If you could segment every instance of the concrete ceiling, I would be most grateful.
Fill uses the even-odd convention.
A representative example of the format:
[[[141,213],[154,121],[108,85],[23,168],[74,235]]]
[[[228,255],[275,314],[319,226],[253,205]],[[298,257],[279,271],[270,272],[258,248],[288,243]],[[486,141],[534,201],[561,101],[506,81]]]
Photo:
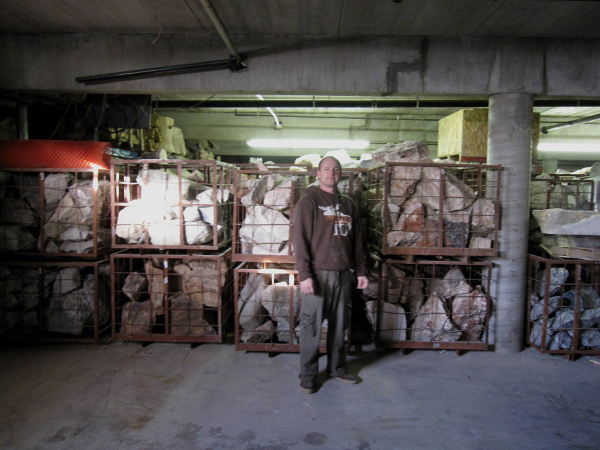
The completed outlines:
[[[542,0],[264,0],[212,0],[212,3],[230,35],[311,35],[323,37],[388,36],[456,36],[600,39],[600,28],[597,24],[600,13],[600,1]],[[106,32],[129,33],[194,33],[212,36],[216,31],[199,0],[1,0],[0,5],[0,29],[4,33],[93,33]]]
[[[350,38],[374,36],[428,36],[526,38],[600,39],[600,1],[543,0],[239,0],[211,0],[234,46],[243,44],[245,36],[260,36],[275,43],[282,37],[297,39],[312,38]],[[171,34],[184,34],[199,38],[219,38],[218,33],[202,3],[206,0],[1,0],[0,5],[0,32],[7,34],[78,33],[117,33],[162,35]],[[443,107],[437,108],[274,108],[284,122],[284,127],[297,124],[298,129],[313,129],[312,122],[326,132],[329,128],[325,121],[338,121],[331,129],[348,129],[350,134],[361,127],[385,131],[389,129],[393,120],[408,119],[408,125],[401,128],[412,130],[412,124],[417,124],[414,135],[415,139],[436,140],[437,128],[434,122],[460,108]],[[214,124],[197,130],[194,134],[215,133],[213,139],[222,148],[234,153],[250,135],[250,128],[273,134],[273,119],[263,107],[241,108],[209,109],[195,108],[195,120],[185,119],[185,109],[164,109],[164,115],[174,114],[179,124],[187,121],[189,130],[201,114],[203,123]],[[567,108],[544,106],[535,109],[542,114],[542,125],[588,117],[600,113],[600,108],[591,107]],[[157,96],[161,101],[178,100],[203,102],[206,98],[187,96]],[[237,96],[218,95],[212,100],[256,100],[256,96]],[[222,133],[230,138],[218,139]]]

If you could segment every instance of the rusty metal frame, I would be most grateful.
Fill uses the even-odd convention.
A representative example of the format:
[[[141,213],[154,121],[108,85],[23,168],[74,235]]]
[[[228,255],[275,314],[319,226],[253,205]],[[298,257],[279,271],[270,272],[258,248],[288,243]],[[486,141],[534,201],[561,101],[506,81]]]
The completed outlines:
[[[216,251],[230,244],[232,239],[231,233],[232,221],[232,202],[217,203],[217,195],[213,195],[213,204],[204,204],[196,203],[185,206],[213,207],[217,218],[217,208],[221,211],[223,219],[222,234],[219,234],[217,226],[212,227],[212,240],[206,244],[156,245],[150,243],[150,237],[148,231],[148,223],[144,227],[145,244],[134,244],[126,243],[115,234],[118,215],[121,210],[129,205],[129,201],[141,198],[141,187],[131,179],[147,167],[158,166],[165,169],[169,168],[177,170],[179,181],[179,200],[177,204],[169,206],[179,209],[180,242],[185,242],[185,225],[183,217],[184,204],[182,197],[182,170],[199,170],[211,179],[202,184],[210,187],[214,193],[222,189],[227,189],[233,193],[234,171],[235,166],[215,160],[162,160],[158,159],[126,160],[112,159],[110,172],[111,188],[111,241],[113,249],[134,249],[179,250],[183,249]],[[123,181],[119,180],[122,175]]]
[[[175,253],[113,253],[110,259],[111,273],[112,338],[117,341],[200,343],[223,343],[226,337],[232,321],[232,305],[233,263],[231,259],[231,247],[219,252],[191,253],[187,252]],[[171,325],[169,316],[171,309],[169,305],[170,292],[169,287],[169,271],[167,265],[168,260],[215,260],[219,278],[226,274],[225,286],[217,282],[218,290],[219,304],[216,309],[217,315],[217,324],[210,324],[217,330],[217,334],[212,335],[170,334]],[[134,260],[163,259],[163,277],[165,288],[163,301],[165,313],[164,333],[124,333],[118,330],[120,323],[119,314],[122,307],[118,294],[122,293],[120,283],[125,280],[117,280],[125,275],[134,271]],[[124,264],[128,265],[128,271],[121,266]]]
[[[595,181],[591,179],[582,179],[583,176],[573,179],[569,179],[569,177],[574,177],[574,175],[560,174],[548,174],[553,178],[549,179],[537,179],[535,178],[531,180],[531,184],[544,183],[546,186],[546,190],[545,203],[541,209],[547,209],[551,208],[551,197],[553,189],[556,185],[575,185],[588,184],[590,185],[589,200],[589,208],[586,210],[593,211],[594,209],[594,204],[595,200],[594,196],[595,190]],[[565,207],[561,204],[560,208],[575,210],[571,208]],[[577,195],[581,196],[578,192]]]
[[[66,343],[84,343],[97,344],[102,337],[109,334],[111,327],[111,320],[104,324],[98,324],[99,295],[100,285],[99,270],[101,265],[110,263],[108,259],[94,261],[73,261],[69,262],[63,261],[49,262],[45,261],[35,262],[28,262],[20,261],[16,262],[8,261],[0,261],[0,266],[13,266],[31,268],[39,270],[38,284],[39,282],[37,311],[38,319],[38,328],[36,337],[18,337],[4,336],[0,335],[0,340],[39,341],[43,342]],[[44,319],[44,269],[49,269],[56,268],[63,269],[68,267],[87,268],[93,268],[94,278],[94,292],[93,325],[85,328],[91,330],[94,335],[87,337],[58,337],[69,333],[60,333],[47,331],[43,329]],[[107,307],[110,309],[109,299],[107,298]]]
[[[530,254],[528,258],[527,276],[528,282],[526,308],[526,333],[525,342],[542,353],[562,355],[567,359],[573,361],[579,355],[600,355],[600,349],[585,349],[579,348],[580,328],[581,304],[582,300],[580,292],[583,285],[591,285],[598,294],[600,290],[600,263],[588,260],[566,259],[553,259]],[[577,348],[552,350],[547,348],[550,344],[548,336],[549,306],[551,273],[551,269],[557,267],[574,266],[575,270],[574,282],[569,285],[574,287],[575,292],[574,307],[574,323],[570,331],[573,331],[572,343],[576,343]],[[544,300],[544,305],[542,319],[542,332],[540,346],[530,340],[534,322],[531,318],[531,296],[537,291],[536,286],[540,280],[535,277],[543,270],[544,296],[540,300]],[[585,283],[582,279],[583,267],[588,267],[592,278],[591,283]],[[544,264],[544,269],[538,268]]]
[[[296,260],[292,252],[291,238],[293,231],[293,224],[294,210],[297,202],[296,195],[297,190],[301,190],[301,194],[298,198],[302,196],[310,183],[309,180],[317,173],[313,171],[299,171],[279,168],[275,166],[267,172],[255,168],[251,169],[236,169],[234,179],[234,196],[233,219],[233,260],[237,262],[266,262],[291,263]],[[294,187],[292,188],[289,212],[289,231],[290,241],[288,241],[288,251],[286,255],[262,255],[246,254],[242,253],[241,245],[240,230],[245,217],[246,207],[241,204],[241,200],[247,192],[242,184],[242,177],[258,177],[270,174],[278,174],[284,176],[302,176],[308,178],[306,185],[298,188]]]
[[[367,208],[368,212],[367,239],[369,248],[379,252],[384,255],[419,255],[442,256],[493,257],[498,255],[498,240],[500,224],[500,213],[501,165],[459,164],[417,163],[387,162],[369,168],[367,176]],[[439,212],[440,217],[443,217],[443,204],[446,172],[458,172],[464,174],[471,172],[475,173],[480,193],[477,197],[495,200],[496,210],[494,216],[495,229],[492,241],[492,248],[488,249],[461,247],[443,247],[444,225],[443,220],[439,220],[437,225],[438,243],[442,244],[435,247],[389,247],[387,240],[387,235],[391,228],[389,224],[389,197],[392,168],[396,166],[413,167],[430,167],[439,168],[443,177],[440,181]],[[381,212],[374,214],[375,207],[378,203],[382,203]],[[378,213],[382,217],[375,217]]]
[[[378,314],[376,319],[375,342],[377,347],[408,349],[424,349],[465,351],[469,350],[480,351],[485,351],[489,349],[489,323],[491,315],[492,301],[490,295],[491,275],[493,266],[491,262],[482,260],[469,262],[440,260],[426,260],[410,261],[394,259],[379,259],[377,310]],[[430,266],[434,267],[439,266],[466,267],[470,270],[481,270],[481,279],[486,281],[482,293],[487,299],[487,308],[484,323],[484,333],[480,342],[456,341],[451,342],[435,341],[415,341],[411,340],[397,341],[382,340],[377,338],[381,327],[381,317],[379,313],[382,309],[382,304],[387,296],[388,291],[387,274],[387,267],[390,263],[402,266]],[[407,324],[407,331],[412,328]],[[378,260],[375,255],[371,255],[374,259]],[[487,271],[487,276],[482,272]]]
[[[39,233],[38,240],[39,249],[35,251],[22,251],[6,252],[16,256],[32,256],[46,258],[72,258],[95,259],[107,256],[111,251],[110,239],[108,235],[110,231],[110,217],[100,218],[100,213],[98,210],[98,185],[101,178],[106,181],[110,181],[110,174],[108,170],[104,169],[64,169],[30,168],[17,169],[11,168],[3,168],[2,172],[19,173],[27,172],[39,174]],[[47,175],[56,173],[75,173],[73,182],[81,181],[80,174],[91,174],[91,180],[93,184],[93,211],[92,232],[93,248],[91,252],[84,253],[66,252],[48,252],[44,249],[47,243],[44,228],[47,222],[44,214],[45,206],[45,189],[44,180]],[[104,245],[99,245],[99,234],[103,230],[107,233],[106,240]],[[105,200],[105,204],[109,206],[109,196]],[[22,175],[19,175],[20,183],[22,182]],[[14,188],[22,185],[17,184]]]
[[[252,351],[278,353],[294,352],[296,353],[300,351],[300,344],[293,344],[293,337],[296,332],[294,324],[299,317],[295,319],[293,306],[294,294],[294,288],[299,286],[298,271],[284,268],[285,264],[276,264],[258,263],[262,268],[256,268],[250,267],[251,262],[241,262],[234,270],[234,288],[235,332],[235,351]],[[288,283],[290,289],[289,310],[290,314],[288,322],[291,326],[287,331],[292,341],[287,343],[268,342],[262,343],[255,343],[241,342],[241,333],[245,330],[241,330],[239,312],[239,295],[243,287],[241,281],[249,273],[259,273],[271,275],[272,279],[277,275],[288,276],[293,283]],[[319,352],[323,354],[327,352],[326,345],[323,344],[319,346]],[[347,350],[349,350],[350,342],[350,326],[347,331]],[[276,335],[278,330],[274,330],[272,334]]]

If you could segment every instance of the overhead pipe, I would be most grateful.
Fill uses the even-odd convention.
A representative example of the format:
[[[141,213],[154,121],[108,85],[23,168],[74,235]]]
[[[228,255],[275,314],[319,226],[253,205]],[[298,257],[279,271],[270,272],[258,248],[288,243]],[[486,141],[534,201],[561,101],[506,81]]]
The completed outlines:
[[[190,73],[228,69],[235,71],[245,68],[245,62],[240,63],[234,58],[223,60],[219,60],[178,65],[128,71],[89,76],[77,77],[75,81],[86,85],[103,84],[107,83],[149,78]]]
[[[216,11],[209,0],[200,0],[208,15],[230,52],[231,57],[228,59],[202,62],[171,66],[167,66],[105,74],[79,77],[76,77],[76,82],[91,85],[125,81],[158,77],[202,72],[229,69],[232,71],[236,71],[247,68],[246,57],[238,52],[229,37]]]
[[[576,125],[591,122],[600,119],[600,114],[593,115],[583,118],[561,123],[554,125],[544,127],[543,126],[541,130],[543,134],[547,134],[549,131],[569,127]]]
[[[212,4],[209,0],[200,0],[200,2],[204,8],[207,14],[230,52],[231,56],[235,58],[238,62],[242,62],[242,57],[237,51],[226,30],[224,26]]]
[[[264,108],[265,106],[283,108],[367,108],[371,109],[388,108],[413,108],[417,109],[426,108],[488,108],[489,100],[463,100],[445,99],[425,100],[421,99],[407,100],[382,99],[378,100],[325,100],[311,99],[289,100],[273,100],[265,99],[264,102],[259,100],[207,100],[200,103],[196,100],[159,100],[155,102],[157,108],[167,109],[212,108]],[[567,100],[534,100],[534,107],[570,107],[577,106],[600,107],[600,100],[573,101]]]

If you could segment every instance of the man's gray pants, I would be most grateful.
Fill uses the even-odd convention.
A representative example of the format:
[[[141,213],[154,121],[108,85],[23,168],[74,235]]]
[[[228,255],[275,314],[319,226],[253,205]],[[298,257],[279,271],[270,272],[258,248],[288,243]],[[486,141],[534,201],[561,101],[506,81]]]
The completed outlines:
[[[327,339],[327,373],[331,376],[338,376],[346,373],[345,332],[349,325],[351,309],[351,275],[349,271],[334,271],[316,270],[314,282],[314,294],[302,294],[301,312],[300,359],[301,366],[299,377],[302,381],[316,379],[318,372],[319,346],[321,337],[321,329],[324,318],[328,320]]]

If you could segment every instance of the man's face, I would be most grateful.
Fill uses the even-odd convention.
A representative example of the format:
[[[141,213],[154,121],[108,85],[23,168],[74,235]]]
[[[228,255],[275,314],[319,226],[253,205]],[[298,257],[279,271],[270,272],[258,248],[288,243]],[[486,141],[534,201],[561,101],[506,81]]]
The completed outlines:
[[[326,159],[322,161],[320,170],[317,170],[317,177],[319,180],[321,185],[328,189],[332,189],[336,187],[340,180],[341,174],[338,166],[336,161],[330,158],[326,158]]]

